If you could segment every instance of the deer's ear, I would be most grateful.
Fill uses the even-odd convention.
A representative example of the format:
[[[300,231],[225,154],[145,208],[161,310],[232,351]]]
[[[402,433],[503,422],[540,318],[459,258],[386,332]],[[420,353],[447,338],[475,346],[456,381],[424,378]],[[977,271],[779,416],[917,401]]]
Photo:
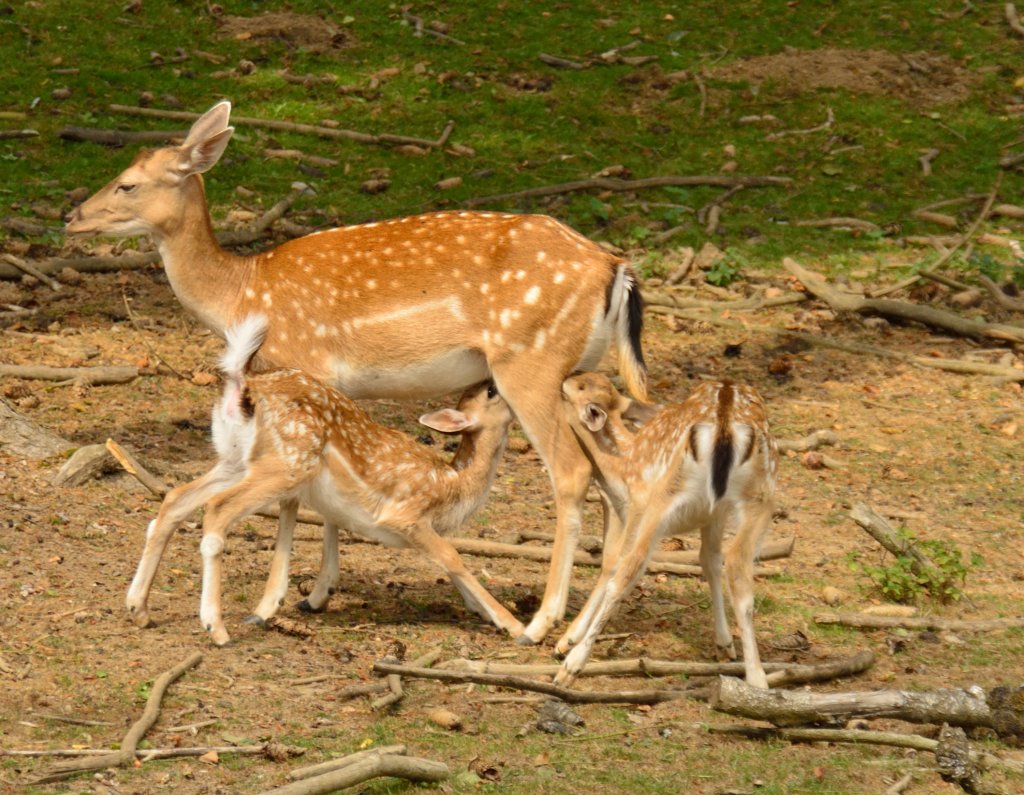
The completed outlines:
[[[621,415],[624,419],[633,423],[639,426],[643,425],[649,421],[662,409],[662,405],[647,403],[635,400],[631,400],[624,398],[627,404],[621,411]]]
[[[231,110],[231,103],[227,101],[222,101],[213,106],[210,110],[200,116],[193,124],[183,143],[184,147],[193,146],[222,132],[227,129]]]
[[[605,426],[608,416],[605,410],[593,403],[588,403],[580,413],[580,420],[585,427],[592,432],[598,432]]]
[[[233,132],[234,127],[228,127],[210,136],[199,140],[191,144],[187,141],[180,147],[177,168],[182,175],[199,174],[206,172],[216,164],[225,150]]]
[[[420,423],[434,430],[444,433],[459,433],[475,426],[475,421],[464,413],[456,409],[446,408],[438,411],[422,415],[419,419]]]

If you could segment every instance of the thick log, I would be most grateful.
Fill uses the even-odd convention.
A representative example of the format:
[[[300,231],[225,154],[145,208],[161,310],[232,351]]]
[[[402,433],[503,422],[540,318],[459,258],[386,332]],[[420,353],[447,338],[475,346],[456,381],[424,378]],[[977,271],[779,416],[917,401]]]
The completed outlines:
[[[1024,710],[1021,696],[1024,688],[994,688],[988,695],[980,688],[964,689],[937,689],[929,691],[908,691],[888,690],[861,692],[816,693],[801,691],[766,690],[749,686],[742,680],[731,677],[721,677],[712,685],[709,702],[712,707],[721,712],[769,722],[777,726],[795,726],[813,724],[843,724],[852,718],[891,718],[914,723],[947,724],[964,728],[989,728],[1004,738],[1021,738],[1024,734]]]

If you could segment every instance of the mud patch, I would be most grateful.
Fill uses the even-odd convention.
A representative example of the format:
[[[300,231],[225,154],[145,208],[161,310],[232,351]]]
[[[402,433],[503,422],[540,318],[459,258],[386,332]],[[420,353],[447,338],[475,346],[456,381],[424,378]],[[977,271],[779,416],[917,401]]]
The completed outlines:
[[[224,16],[220,22],[222,35],[242,40],[280,40],[291,46],[317,53],[354,46],[354,38],[349,32],[328,21],[315,16],[284,12],[266,14],[256,17]]]
[[[967,100],[975,77],[949,57],[926,53],[899,54],[874,50],[823,49],[811,51],[789,49],[779,54],[750,58],[723,65],[710,71],[710,77],[725,80],[744,80],[756,85],[770,84],[776,92],[787,96],[820,89],[843,89],[853,92],[889,96],[920,105],[938,105]]]

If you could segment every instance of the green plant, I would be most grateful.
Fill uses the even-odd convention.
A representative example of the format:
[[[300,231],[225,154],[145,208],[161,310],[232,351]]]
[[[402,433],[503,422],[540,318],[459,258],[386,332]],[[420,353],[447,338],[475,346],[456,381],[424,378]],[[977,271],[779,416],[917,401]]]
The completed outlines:
[[[890,562],[876,565],[863,562],[859,553],[852,553],[847,560],[851,571],[866,574],[886,598],[899,603],[913,603],[926,594],[929,598],[944,604],[959,601],[963,596],[963,588],[968,572],[983,561],[977,553],[972,553],[965,563],[963,552],[954,544],[944,539],[918,539],[905,527],[898,530],[902,537],[932,562],[931,566],[922,565],[909,555],[893,556]]]
[[[706,275],[707,281],[716,286],[725,287],[737,280],[743,269],[749,267],[749,261],[742,255],[734,251],[730,251],[721,259],[713,265]]]

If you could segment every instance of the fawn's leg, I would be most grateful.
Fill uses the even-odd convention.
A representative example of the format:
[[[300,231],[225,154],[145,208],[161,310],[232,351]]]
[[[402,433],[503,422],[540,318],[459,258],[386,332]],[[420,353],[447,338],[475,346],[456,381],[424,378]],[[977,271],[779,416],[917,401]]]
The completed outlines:
[[[728,583],[734,612],[740,632],[746,678],[747,683],[755,687],[768,688],[767,679],[761,663],[753,624],[754,604],[753,577],[754,563],[762,537],[770,525],[772,510],[770,500],[743,503],[736,511],[737,531],[725,554],[725,573]]]
[[[301,601],[297,606],[300,611],[313,613],[322,612],[325,608],[330,596],[336,592],[340,581],[338,537],[338,526],[331,521],[325,518],[324,529],[323,549],[319,574],[313,589],[307,598]]]
[[[290,556],[299,505],[297,499],[291,498],[280,500],[279,524],[274,553],[263,597],[251,615],[246,618],[245,622],[262,626],[270,618],[274,615],[282,604],[287,591]]]
[[[242,478],[243,472],[235,469],[229,470],[219,464],[204,476],[173,489],[165,496],[156,518],[151,521],[147,529],[144,549],[126,597],[126,605],[133,622],[141,627],[149,626],[148,597],[158,567],[171,536],[180,523],[210,499],[215,493],[232,485]]]

